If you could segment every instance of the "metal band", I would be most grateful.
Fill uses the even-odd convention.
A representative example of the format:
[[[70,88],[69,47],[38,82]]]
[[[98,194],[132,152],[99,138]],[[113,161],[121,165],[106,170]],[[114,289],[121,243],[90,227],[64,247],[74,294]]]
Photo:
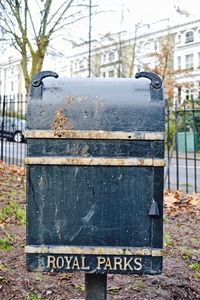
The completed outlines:
[[[164,254],[164,249],[152,248],[128,247],[129,248],[109,247],[92,247],[62,246],[52,246],[54,245],[49,246],[41,245],[43,246],[33,245],[27,245],[25,248],[25,252],[31,254],[60,254],[91,255],[124,255],[129,256],[133,255],[146,256],[152,256],[154,257],[159,256],[163,256]]]
[[[91,157],[27,157],[24,162],[28,165],[69,165],[102,166],[145,166],[164,167],[166,162],[162,159],[157,159],[129,158],[113,158],[95,157],[89,158]]]
[[[32,138],[37,139],[35,138],[44,139],[56,139],[60,138],[65,139],[93,139],[102,140],[100,139],[111,140],[164,140],[165,136],[163,132],[132,132],[114,131],[86,130],[32,130],[27,130],[29,131],[25,131],[25,137],[28,138]]]

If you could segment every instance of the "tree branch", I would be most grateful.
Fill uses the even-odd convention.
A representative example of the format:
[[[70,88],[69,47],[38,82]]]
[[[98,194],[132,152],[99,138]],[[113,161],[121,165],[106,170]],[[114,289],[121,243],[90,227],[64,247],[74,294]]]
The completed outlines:
[[[66,6],[59,17],[57,19],[52,27],[49,31],[48,33],[48,37],[50,37],[52,33],[53,33],[55,29],[62,19],[63,16],[70,7],[74,0],[69,0],[68,4]]]

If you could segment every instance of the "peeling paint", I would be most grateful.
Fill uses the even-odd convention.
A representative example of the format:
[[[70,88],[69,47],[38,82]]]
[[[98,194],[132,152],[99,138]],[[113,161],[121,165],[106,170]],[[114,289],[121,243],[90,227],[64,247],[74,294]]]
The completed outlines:
[[[64,115],[64,109],[62,108],[58,110],[55,114],[54,120],[52,124],[52,129],[54,129],[57,133],[57,131],[61,133],[61,131],[65,129],[65,130],[72,129],[72,125],[71,127],[69,119]]]

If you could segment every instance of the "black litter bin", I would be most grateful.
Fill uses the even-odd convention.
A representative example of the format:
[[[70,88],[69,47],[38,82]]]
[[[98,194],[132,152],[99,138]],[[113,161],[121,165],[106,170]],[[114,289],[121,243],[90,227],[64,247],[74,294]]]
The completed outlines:
[[[164,103],[162,83],[157,75],[151,73],[143,72],[136,74],[137,79],[110,79],[44,78],[49,76],[58,77],[54,72],[40,72],[32,81],[28,108],[26,137],[27,141],[27,241],[26,250],[28,271],[49,271],[64,272],[83,271],[89,273],[117,273],[156,274],[162,272],[163,208],[164,133]]]

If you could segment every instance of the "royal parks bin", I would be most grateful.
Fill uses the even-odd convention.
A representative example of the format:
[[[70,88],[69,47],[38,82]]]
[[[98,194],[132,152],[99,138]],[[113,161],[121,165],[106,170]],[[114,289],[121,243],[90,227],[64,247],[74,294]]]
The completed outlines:
[[[164,103],[162,83],[157,75],[145,72],[138,73],[135,79],[110,79],[44,78],[49,76],[58,77],[55,73],[46,71],[37,74],[32,81],[28,106],[26,139],[27,137],[27,241],[26,250],[28,271],[54,271],[62,272],[83,271],[87,273],[116,273],[157,274],[162,271],[163,215],[163,180],[164,158]]]

